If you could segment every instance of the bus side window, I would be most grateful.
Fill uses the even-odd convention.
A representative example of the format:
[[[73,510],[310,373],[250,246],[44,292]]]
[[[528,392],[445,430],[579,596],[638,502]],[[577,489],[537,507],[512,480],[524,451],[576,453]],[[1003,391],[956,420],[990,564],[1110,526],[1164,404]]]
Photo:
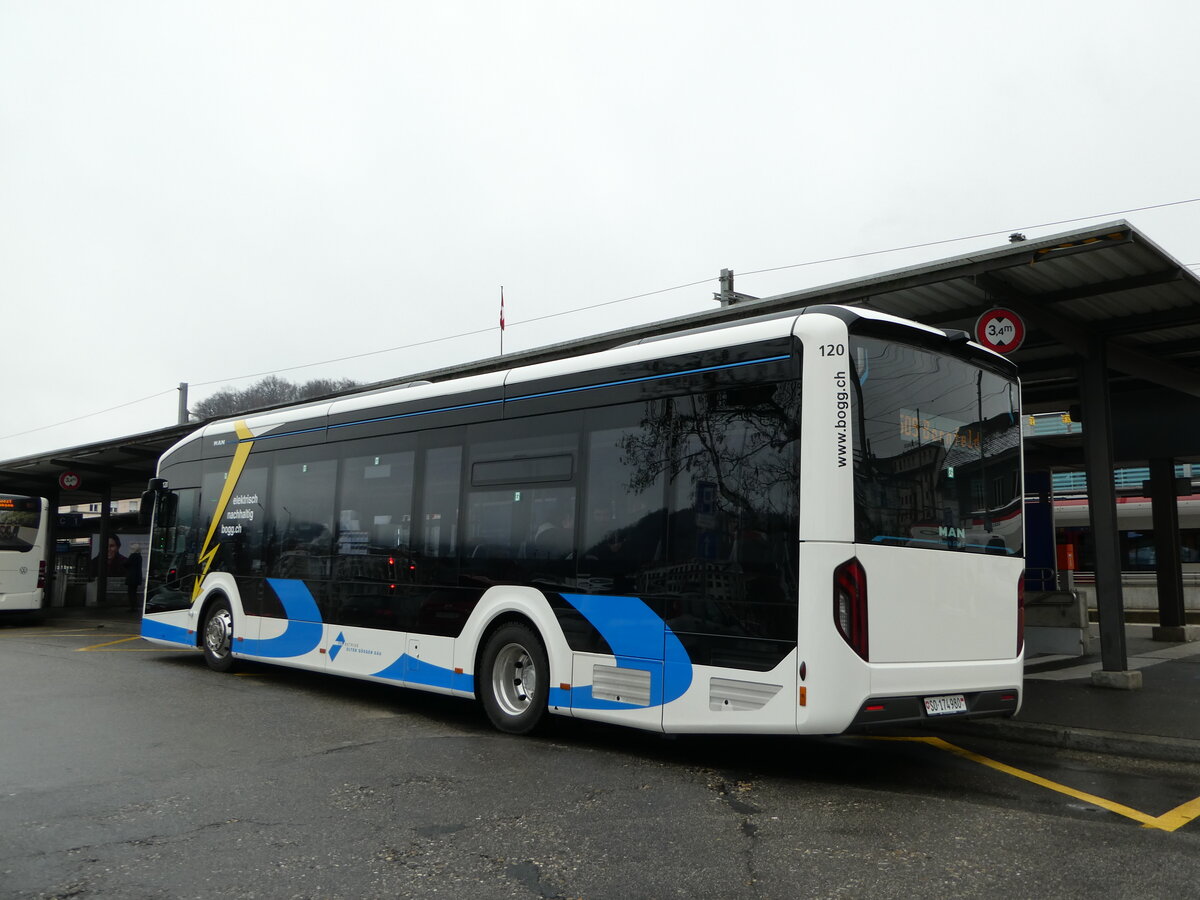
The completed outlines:
[[[663,446],[658,430],[667,406],[662,401],[589,412],[585,504],[581,511],[582,541],[581,575],[587,576],[584,583],[596,592],[628,593],[637,590],[638,576],[662,563],[666,530],[666,513],[664,501]]]
[[[268,576],[306,580],[324,580],[329,577],[333,543],[333,513],[337,466],[334,460],[314,458],[312,449],[281,451],[276,459],[273,482],[270,494],[270,531],[274,553],[267,570]]]
[[[387,564],[387,558],[407,557],[410,541],[415,455],[413,450],[385,451],[378,445],[359,444],[351,448],[356,451],[342,460],[341,485],[336,526],[336,579],[359,579],[396,580],[393,569],[398,563]],[[365,450],[375,451],[362,455]]]

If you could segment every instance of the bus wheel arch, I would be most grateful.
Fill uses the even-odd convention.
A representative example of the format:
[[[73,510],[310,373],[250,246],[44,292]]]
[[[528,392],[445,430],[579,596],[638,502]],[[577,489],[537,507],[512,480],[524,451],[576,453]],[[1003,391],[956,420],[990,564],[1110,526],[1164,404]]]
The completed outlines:
[[[234,620],[231,601],[224,593],[215,592],[206,599],[201,615],[197,637],[207,665],[216,672],[228,672],[233,669],[236,661],[232,653]]]
[[[548,712],[550,677],[549,657],[545,641],[534,622],[522,615],[506,615],[493,622],[485,632],[477,650],[475,675],[476,696],[494,727],[508,734],[526,734],[535,730],[544,720]]]

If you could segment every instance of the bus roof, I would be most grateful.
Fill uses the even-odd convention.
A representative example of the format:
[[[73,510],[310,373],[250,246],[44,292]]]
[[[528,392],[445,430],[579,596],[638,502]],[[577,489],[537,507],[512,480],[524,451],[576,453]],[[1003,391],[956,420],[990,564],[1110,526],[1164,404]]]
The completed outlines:
[[[436,382],[421,381],[318,401],[277,408],[261,413],[235,416],[212,422],[177,442],[164,453],[163,459],[176,455],[196,441],[231,442],[265,436],[280,437],[279,428],[288,428],[287,435],[324,427],[328,422],[404,404],[415,404],[435,398],[464,399],[469,403],[502,402],[505,387],[583,372],[652,360],[679,352],[699,352],[737,344],[748,344],[796,334],[804,330],[803,321],[814,316],[832,315],[850,324],[865,320],[886,328],[907,329],[930,338],[967,344],[965,333],[938,329],[874,310],[826,305],[720,324],[631,342],[612,348],[476,375],[469,375]],[[970,354],[988,358],[995,365],[1012,368],[1005,358],[971,342]],[[494,400],[477,399],[494,395]]]

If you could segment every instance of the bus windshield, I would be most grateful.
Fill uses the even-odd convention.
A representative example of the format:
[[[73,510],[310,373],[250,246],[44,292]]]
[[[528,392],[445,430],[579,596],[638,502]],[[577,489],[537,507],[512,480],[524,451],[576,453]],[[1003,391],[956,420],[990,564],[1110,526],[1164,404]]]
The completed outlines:
[[[954,551],[1014,555],[1022,553],[1019,387],[1015,381],[956,357],[903,344],[858,337],[851,342],[854,366],[855,498],[856,540],[860,542]]]
[[[0,551],[28,552],[38,544],[38,537],[41,520],[41,499],[32,497],[0,496]]]

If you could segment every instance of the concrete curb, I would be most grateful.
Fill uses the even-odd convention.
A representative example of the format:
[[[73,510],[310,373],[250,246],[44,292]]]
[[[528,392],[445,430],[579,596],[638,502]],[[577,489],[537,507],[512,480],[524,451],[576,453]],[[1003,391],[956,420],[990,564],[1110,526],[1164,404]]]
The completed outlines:
[[[1200,763],[1200,741],[1171,737],[1112,732],[1037,723],[1026,723],[1009,720],[984,722],[939,723],[938,730],[981,737],[1067,749],[1172,762]]]

